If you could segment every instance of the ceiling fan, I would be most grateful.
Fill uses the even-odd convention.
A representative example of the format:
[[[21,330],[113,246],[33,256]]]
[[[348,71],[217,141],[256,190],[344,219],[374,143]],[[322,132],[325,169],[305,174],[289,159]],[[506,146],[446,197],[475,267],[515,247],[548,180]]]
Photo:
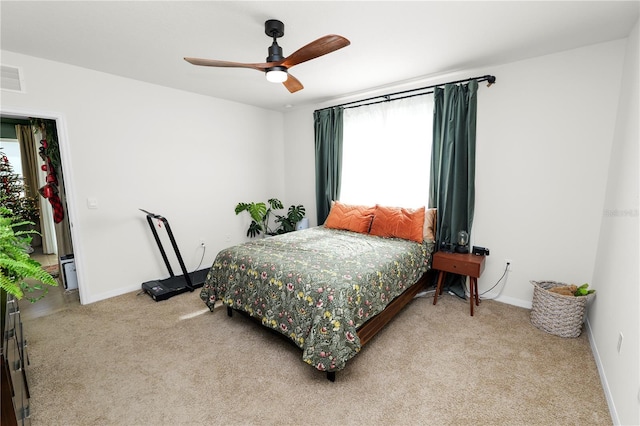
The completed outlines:
[[[244,63],[185,57],[186,61],[194,65],[203,66],[249,68],[264,72],[268,81],[282,84],[292,93],[301,90],[303,86],[298,79],[287,72],[293,66],[327,54],[350,45],[350,40],[338,35],[326,35],[302,47],[287,57],[283,57],[282,49],[277,43],[277,38],[284,36],[284,24],[280,21],[274,19],[265,21],[265,33],[274,40],[268,50],[269,55],[264,63]]]

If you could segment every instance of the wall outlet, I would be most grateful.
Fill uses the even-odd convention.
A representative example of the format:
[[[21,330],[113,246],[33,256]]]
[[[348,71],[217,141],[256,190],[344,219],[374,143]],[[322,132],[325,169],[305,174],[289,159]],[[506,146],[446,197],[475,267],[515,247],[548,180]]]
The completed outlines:
[[[505,259],[505,270],[508,271],[512,271],[513,269],[513,261],[510,259]]]

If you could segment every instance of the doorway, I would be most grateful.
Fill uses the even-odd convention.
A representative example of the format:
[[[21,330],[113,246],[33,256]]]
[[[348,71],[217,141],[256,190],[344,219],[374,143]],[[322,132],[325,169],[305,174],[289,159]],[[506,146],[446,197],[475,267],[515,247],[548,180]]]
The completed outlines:
[[[28,156],[37,152],[37,135],[33,134],[30,120],[11,118],[0,116],[0,150],[6,156],[6,160],[12,172],[20,177],[20,186],[23,191],[20,195],[26,199],[23,206],[22,217],[33,222],[35,230],[39,233],[32,236],[31,248],[40,251],[42,255],[48,255],[55,260],[57,252],[57,244],[54,224],[52,218],[51,205],[38,193],[38,189],[46,185],[46,173],[34,164],[36,160],[29,161]],[[48,259],[46,263],[40,262],[44,265],[55,263]],[[26,150],[25,145],[32,145]]]
[[[39,155],[36,165],[32,162],[29,167],[38,177],[31,177],[31,181],[37,181],[38,197],[41,206],[40,213],[41,217],[39,230],[48,242],[37,247],[33,257],[45,266],[56,264],[58,272],[64,300],[70,297],[82,300],[84,294],[81,284],[82,280],[78,270],[81,266],[74,247],[76,240],[72,222],[73,210],[68,208],[72,205],[70,197],[72,182],[69,178],[71,168],[69,163],[70,157],[64,149],[68,147],[64,123],[62,116],[49,113],[41,113],[37,111],[13,110],[3,107],[0,111],[0,117],[4,127],[12,121],[20,121],[32,124],[31,119],[37,117],[38,124],[42,126],[41,132],[34,134],[35,148]],[[47,144],[52,139],[57,140],[55,155],[57,159],[55,176],[47,172],[48,167],[52,171],[51,163],[47,161],[49,156],[44,156],[40,147]],[[77,291],[65,291],[65,286],[68,282],[65,275],[66,271],[73,272],[72,278],[74,287],[68,289]],[[46,194],[51,195],[51,187],[55,190],[56,199],[62,201],[56,204]],[[49,130],[53,129],[54,134],[46,136]],[[50,148],[46,154],[52,153]]]

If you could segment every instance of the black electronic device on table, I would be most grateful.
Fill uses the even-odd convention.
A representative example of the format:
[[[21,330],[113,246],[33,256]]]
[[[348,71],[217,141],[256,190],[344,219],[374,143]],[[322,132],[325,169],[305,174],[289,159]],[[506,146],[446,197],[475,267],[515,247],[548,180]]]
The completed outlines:
[[[193,292],[195,288],[203,287],[208,269],[199,270],[189,273],[186,268],[167,219],[162,216],[139,209],[146,214],[147,220],[166,266],[170,274],[169,278],[150,281],[142,283],[142,290],[150,296],[156,301],[162,301],[174,296],[188,291]],[[181,268],[183,275],[174,275],[173,271],[170,264],[157,232],[153,224],[152,219],[160,220],[164,225]]]
[[[490,251],[488,248],[476,246],[473,246],[472,251],[472,252],[474,255],[483,256],[489,256],[490,252]]]

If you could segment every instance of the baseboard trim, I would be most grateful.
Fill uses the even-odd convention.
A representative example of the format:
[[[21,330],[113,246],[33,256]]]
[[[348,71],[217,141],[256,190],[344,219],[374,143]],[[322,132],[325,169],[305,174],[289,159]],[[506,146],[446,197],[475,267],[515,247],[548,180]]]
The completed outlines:
[[[136,290],[141,291],[141,286],[139,285],[137,286],[131,286],[120,288],[116,290],[106,292],[94,295],[83,300],[82,303],[84,305],[93,303],[108,299],[122,295],[128,293],[136,291]]]
[[[603,389],[608,406],[612,422],[615,425],[619,425],[620,422],[615,405],[601,360],[589,321],[587,316],[585,323],[585,328],[592,352],[597,368]]]
[[[528,309],[532,309],[532,303],[531,301],[519,299],[507,296],[500,296],[494,300],[496,300],[496,301]]]

